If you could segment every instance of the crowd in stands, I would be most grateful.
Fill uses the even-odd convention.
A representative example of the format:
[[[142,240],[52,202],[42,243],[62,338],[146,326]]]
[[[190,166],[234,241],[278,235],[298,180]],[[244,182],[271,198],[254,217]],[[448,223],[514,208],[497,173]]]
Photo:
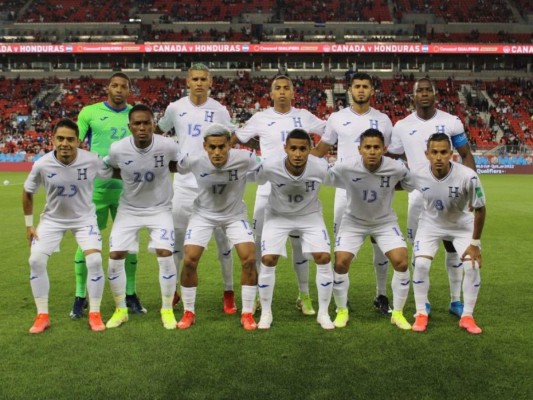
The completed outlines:
[[[105,90],[106,80],[85,76],[78,79],[10,80],[0,79],[0,153],[5,154],[0,161],[13,161],[30,160],[51,150],[50,134],[52,125],[63,116],[75,119],[84,105],[101,101],[106,95]],[[519,162],[533,144],[533,80],[516,79],[487,82],[478,81],[466,82],[449,79],[437,81],[439,108],[459,116],[467,129],[473,150],[486,150],[502,144],[503,153],[499,154],[500,161]],[[270,77],[250,77],[247,72],[240,71],[234,79],[215,76],[211,92],[212,96],[230,109],[236,125],[241,125],[256,112],[270,106]],[[315,77],[305,78],[294,77],[295,106],[308,109],[322,119],[327,119],[330,114],[340,107],[349,106],[347,97],[337,97],[337,103],[328,104],[326,90],[345,80],[332,77]],[[134,80],[130,103],[142,102],[150,106],[158,119],[170,102],[186,95],[184,79],[161,76],[157,79],[145,78]],[[414,110],[409,96],[415,77],[398,73],[393,79],[375,79],[376,93],[373,100],[373,106],[388,114],[394,123]],[[55,84],[62,86],[61,96],[49,103],[39,98],[41,88]],[[489,98],[473,97],[470,92],[463,101],[458,94],[462,84],[472,85],[472,93],[486,91]],[[509,153],[508,160],[502,157]]]

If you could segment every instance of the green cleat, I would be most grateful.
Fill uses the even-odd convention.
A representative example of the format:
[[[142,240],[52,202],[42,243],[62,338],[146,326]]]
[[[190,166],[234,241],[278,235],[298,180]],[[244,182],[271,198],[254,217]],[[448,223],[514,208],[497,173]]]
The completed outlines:
[[[164,309],[162,308],[160,312],[161,314],[161,319],[163,323],[164,328],[169,330],[173,330],[176,329],[177,323],[175,316],[172,309]]]
[[[345,328],[349,320],[349,312],[347,308],[342,308],[337,310],[337,315],[334,321],[334,324],[336,328]]]
[[[403,330],[411,330],[412,328],[411,324],[406,320],[402,312],[403,311],[392,311],[391,322],[391,324],[395,325],[399,328]]]
[[[310,297],[308,293],[304,293],[300,292],[300,294],[296,302],[296,307],[300,310],[301,310],[304,315],[315,315],[316,313],[313,307],[311,298]]]
[[[108,328],[116,328],[122,325],[123,323],[128,321],[128,309],[126,308],[117,308],[111,318],[107,321],[106,326]]]

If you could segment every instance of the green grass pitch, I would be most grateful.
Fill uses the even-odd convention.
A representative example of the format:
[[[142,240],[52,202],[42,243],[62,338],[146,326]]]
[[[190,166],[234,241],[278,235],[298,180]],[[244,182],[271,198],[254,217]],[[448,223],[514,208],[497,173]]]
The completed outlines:
[[[0,399],[381,399],[533,399],[533,380],[532,265],[530,251],[533,246],[533,176],[481,176],[487,196],[487,219],[482,241],[483,253],[482,286],[476,312],[476,320],[485,332],[479,336],[471,336],[458,328],[457,319],[448,313],[448,286],[441,250],[432,267],[430,295],[432,310],[428,331],[422,334],[401,331],[373,310],[374,282],[370,245],[366,243],[350,272],[351,321],[345,329],[324,332],[312,317],[302,316],[294,306],[297,295],[296,277],[286,259],[279,265],[273,306],[274,323],[270,331],[245,332],[240,326],[238,315],[223,316],[221,276],[212,245],[201,261],[197,302],[197,324],[187,331],[166,331],[160,323],[158,273],[155,256],[146,252],[146,233],[141,244],[138,292],[149,312],[143,316],[134,316],[121,328],[98,333],[89,331],[86,318],[72,322],[68,316],[74,294],[73,256],[75,247],[70,233],[63,241],[60,252],[49,259],[51,329],[40,335],[27,334],[36,312],[29,284],[28,254],[21,204],[22,185],[27,173],[0,173],[0,182],[9,179],[10,185],[0,186],[1,212],[0,244],[2,252],[0,288]],[[326,222],[331,226],[333,189],[323,187],[321,195]],[[406,194],[401,192],[396,195],[395,206],[403,227],[406,219]],[[107,285],[102,306],[104,320],[113,313],[112,299]],[[412,289],[404,314],[413,321],[414,303]],[[251,214],[253,208],[254,185],[249,186],[246,199]],[[316,305],[315,266],[311,270],[311,293]],[[235,263],[236,298],[240,303],[239,269]],[[35,215],[43,209],[43,191],[37,197]],[[181,317],[182,309],[180,305],[175,316]],[[104,269],[108,252],[104,249]],[[334,316],[333,302],[329,313]]]

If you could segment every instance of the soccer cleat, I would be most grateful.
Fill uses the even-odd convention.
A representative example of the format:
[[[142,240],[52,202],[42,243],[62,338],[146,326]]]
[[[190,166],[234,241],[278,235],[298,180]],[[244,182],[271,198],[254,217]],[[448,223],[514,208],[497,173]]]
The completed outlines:
[[[241,324],[245,330],[250,330],[248,331],[254,330],[258,327],[253,317],[252,313],[243,313],[241,316]]]
[[[271,313],[266,312],[262,312],[260,320],[257,326],[259,330],[260,329],[265,330],[270,329],[271,325],[273,321],[273,317]]]
[[[176,290],[173,297],[172,303],[172,307],[175,307],[179,302],[181,298],[179,292]]]
[[[339,308],[341,309],[337,309],[337,314],[335,319],[334,322],[335,327],[340,328],[345,328],[349,320],[349,313],[348,308]]]
[[[138,296],[135,293],[131,295],[126,295],[126,305],[129,310],[134,314],[143,314],[147,313],[147,311],[142,305]]]
[[[428,301],[426,304],[425,302],[426,314],[429,315],[430,315],[431,309],[431,305]]]
[[[111,318],[107,321],[106,326],[108,328],[116,328],[120,326],[125,322],[127,322],[129,318],[128,315],[128,309],[126,308],[116,308],[116,309]]]
[[[381,314],[386,315],[390,314],[392,311],[389,305],[389,301],[386,295],[379,295],[374,299],[373,303],[375,307]]]
[[[412,326],[412,330],[416,332],[424,332],[427,328],[428,320],[428,316],[424,314],[415,314],[415,321],[413,325]]]
[[[180,329],[187,329],[191,327],[195,322],[195,315],[193,312],[189,311],[185,311],[183,316],[179,322],[177,323],[177,327]]]
[[[450,313],[458,317],[461,317],[463,312],[463,307],[464,309],[463,303],[460,301],[455,301],[450,303],[449,310]]]
[[[335,329],[335,325],[331,320],[329,315],[327,314],[319,314],[317,317],[317,323],[320,324],[323,329],[330,330]]]
[[[300,292],[296,302],[296,307],[300,310],[301,310],[304,315],[315,315],[316,313],[313,307],[311,298],[310,297],[308,293],[304,293]]]
[[[482,333],[482,329],[476,324],[474,318],[471,316],[465,316],[460,319],[459,324],[460,327],[467,330],[469,334],[480,334]]]
[[[87,299],[84,297],[80,297],[76,296],[75,299],[74,303],[69,315],[71,319],[75,320],[78,319],[82,318],[84,308],[87,308],[88,302],[87,304]]]
[[[90,312],[88,315],[89,321],[89,325],[91,330],[96,332],[103,331],[106,329],[101,317],[101,313],[99,312]]]
[[[391,322],[391,324],[395,325],[399,328],[403,330],[411,330],[412,328],[411,324],[406,320],[402,312],[403,311],[392,311]]]
[[[51,326],[49,318],[49,314],[45,313],[39,313],[37,315],[33,325],[32,326],[29,330],[29,333],[35,334],[40,333],[47,329]]]
[[[224,291],[223,297],[224,313],[227,314],[234,314],[237,312],[237,308],[234,299],[234,293],[233,289],[228,291]]]
[[[160,310],[162,323],[163,322],[164,329],[172,330],[176,329],[177,323],[177,322],[174,315],[173,309],[169,308],[171,309],[162,309]]]

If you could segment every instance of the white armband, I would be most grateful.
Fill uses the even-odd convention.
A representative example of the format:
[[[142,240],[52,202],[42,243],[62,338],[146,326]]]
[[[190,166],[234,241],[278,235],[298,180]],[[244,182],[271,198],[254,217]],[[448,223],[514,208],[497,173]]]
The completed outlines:
[[[25,215],[24,217],[25,221],[25,225],[26,227],[30,227],[33,226],[33,215]]]

